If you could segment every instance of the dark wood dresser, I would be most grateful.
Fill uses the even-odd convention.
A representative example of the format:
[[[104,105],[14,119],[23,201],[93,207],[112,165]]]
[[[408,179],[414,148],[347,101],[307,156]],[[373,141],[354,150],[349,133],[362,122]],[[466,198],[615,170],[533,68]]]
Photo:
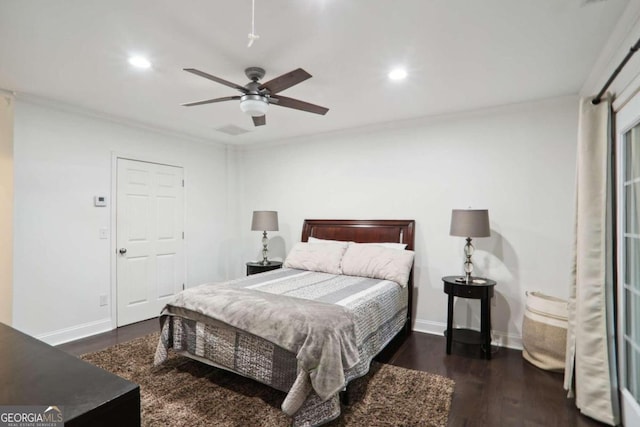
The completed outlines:
[[[73,427],[82,426],[102,427],[111,426],[140,426],[140,390],[138,385],[81,360],[4,324],[0,323],[0,405],[55,405],[63,407],[65,426]]]

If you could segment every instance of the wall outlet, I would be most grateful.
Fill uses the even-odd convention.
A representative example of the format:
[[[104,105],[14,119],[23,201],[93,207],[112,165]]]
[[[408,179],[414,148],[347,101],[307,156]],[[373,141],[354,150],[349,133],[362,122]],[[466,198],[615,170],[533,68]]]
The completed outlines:
[[[100,301],[100,306],[107,306],[108,304],[108,295],[100,295],[99,299]]]

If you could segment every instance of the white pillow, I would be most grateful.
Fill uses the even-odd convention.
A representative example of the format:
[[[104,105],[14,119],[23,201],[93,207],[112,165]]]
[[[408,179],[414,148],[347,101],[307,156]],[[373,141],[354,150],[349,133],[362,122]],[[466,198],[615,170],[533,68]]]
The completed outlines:
[[[349,242],[342,241],[336,240],[321,239],[309,236],[308,239],[308,243],[333,243],[344,244],[348,244]]]
[[[404,250],[407,246],[407,244],[399,243],[394,243],[390,242],[388,243],[359,243],[366,245],[375,245],[395,249],[402,249]],[[309,243],[345,243],[344,241],[320,239],[311,236],[307,238]],[[349,243],[355,243],[354,241]]]
[[[342,258],[342,274],[354,276],[367,277],[375,278],[394,281],[404,287],[408,282],[415,255],[413,251],[394,249],[377,245],[350,243]]]
[[[292,248],[284,262],[284,267],[335,274],[342,274],[341,265],[341,260],[348,245],[345,241],[339,244],[333,243],[316,243],[312,244],[299,242]]]
[[[363,245],[372,245],[379,246],[392,249],[400,250],[404,250],[407,246],[407,244],[399,243],[394,243],[388,242],[390,243],[360,243]]]

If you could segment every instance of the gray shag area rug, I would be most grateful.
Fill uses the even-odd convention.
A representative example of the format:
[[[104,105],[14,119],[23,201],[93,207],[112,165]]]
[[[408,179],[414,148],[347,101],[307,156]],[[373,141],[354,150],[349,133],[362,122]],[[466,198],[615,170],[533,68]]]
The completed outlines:
[[[142,426],[289,426],[292,420],[279,409],[286,394],[250,379],[174,354],[163,365],[154,368],[152,364],[159,335],[155,333],[101,351],[80,356],[86,361],[140,385],[141,392]],[[421,371],[410,370],[390,365],[373,362],[370,372],[365,376],[351,382],[349,388],[350,405],[342,407],[342,415],[326,426],[446,426],[451,403],[454,383],[451,379]]]

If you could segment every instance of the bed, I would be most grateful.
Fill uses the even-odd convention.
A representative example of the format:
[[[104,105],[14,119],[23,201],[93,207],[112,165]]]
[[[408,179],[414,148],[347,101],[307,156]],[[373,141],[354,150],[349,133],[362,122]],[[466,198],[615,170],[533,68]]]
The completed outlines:
[[[218,284],[207,284],[185,290],[166,306],[160,317],[161,333],[155,357],[155,365],[161,364],[168,356],[170,350],[199,361],[246,376],[287,393],[281,409],[291,417],[294,426],[311,426],[323,424],[340,416],[340,392],[344,392],[350,381],[366,374],[374,357],[395,346],[411,332],[412,278],[415,221],[411,220],[304,220],[301,242],[295,245],[286,259],[284,268]],[[374,243],[402,244],[406,250],[388,246],[368,245]]]

